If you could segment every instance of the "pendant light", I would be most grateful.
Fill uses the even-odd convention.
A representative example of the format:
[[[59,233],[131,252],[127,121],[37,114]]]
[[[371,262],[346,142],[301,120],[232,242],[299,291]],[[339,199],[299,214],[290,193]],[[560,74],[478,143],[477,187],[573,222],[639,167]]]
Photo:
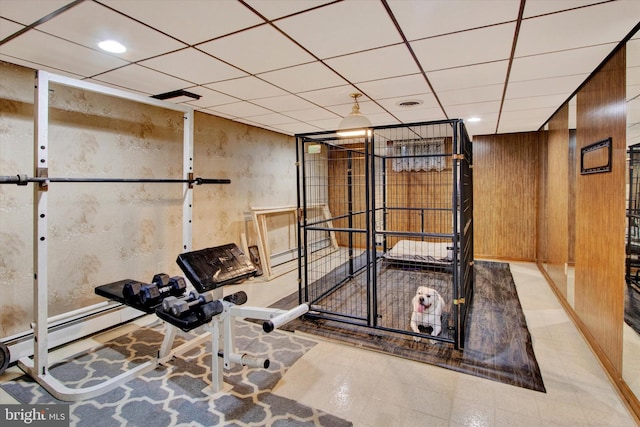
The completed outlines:
[[[337,135],[341,137],[352,137],[365,135],[366,129],[372,126],[372,124],[369,119],[360,112],[358,98],[363,95],[359,93],[353,93],[349,95],[355,100],[350,114],[342,119],[339,125]]]

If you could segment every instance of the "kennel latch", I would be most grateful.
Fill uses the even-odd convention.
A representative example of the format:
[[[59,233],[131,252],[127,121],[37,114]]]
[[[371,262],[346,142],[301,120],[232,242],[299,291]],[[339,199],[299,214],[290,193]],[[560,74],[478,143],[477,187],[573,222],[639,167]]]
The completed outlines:
[[[465,155],[463,154],[453,154],[452,157],[454,160],[463,160],[465,159]]]
[[[454,305],[458,305],[465,304],[465,298],[460,298],[458,299],[454,299],[453,301]]]

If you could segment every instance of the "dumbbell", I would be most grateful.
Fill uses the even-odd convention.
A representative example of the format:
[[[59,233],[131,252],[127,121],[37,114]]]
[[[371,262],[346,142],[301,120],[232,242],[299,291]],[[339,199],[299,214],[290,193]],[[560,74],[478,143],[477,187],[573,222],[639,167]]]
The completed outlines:
[[[140,301],[143,306],[153,306],[160,303],[161,300],[167,296],[173,296],[178,297],[183,295],[187,285],[185,279],[179,276],[170,277],[163,273],[154,275],[151,286],[142,286],[140,290]]]
[[[163,300],[163,308],[165,312],[171,312],[174,316],[179,317],[183,316],[186,313],[191,310],[191,308],[199,305],[203,305],[213,301],[213,296],[209,293],[199,294],[193,290],[187,298],[182,298],[180,299],[173,296],[169,296]]]
[[[163,273],[153,275],[152,283],[148,284],[135,281],[126,282],[123,288],[123,295],[126,301],[140,304],[144,307],[152,307],[159,303],[167,295],[178,296],[182,296],[186,288],[186,282],[184,278],[179,276],[171,277]]]
[[[221,301],[217,299],[197,306],[192,309],[195,313],[197,318],[203,323],[207,323],[213,319],[213,317],[223,312],[224,310],[224,306]]]
[[[126,301],[129,302],[133,300],[138,301],[141,287],[146,284],[136,281],[128,281],[124,284],[123,291],[123,296]]]
[[[228,302],[234,305],[242,305],[247,302],[247,294],[243,291],[239,291],[235,293],[224,297],[223,300]]]

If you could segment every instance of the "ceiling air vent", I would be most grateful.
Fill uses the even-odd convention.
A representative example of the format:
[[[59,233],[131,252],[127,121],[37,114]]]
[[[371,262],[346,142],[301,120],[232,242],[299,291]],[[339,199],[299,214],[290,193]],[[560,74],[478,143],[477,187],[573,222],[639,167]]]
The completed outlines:
[[[405,100],[397,103],[398,106],[406,108],[414,107],[422,104],[424,102],[420,100]]]

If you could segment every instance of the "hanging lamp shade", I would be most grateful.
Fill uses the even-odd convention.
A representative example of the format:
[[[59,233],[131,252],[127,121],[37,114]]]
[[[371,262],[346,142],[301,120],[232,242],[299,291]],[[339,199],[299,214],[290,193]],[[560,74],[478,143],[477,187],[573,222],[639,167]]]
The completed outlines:
[[[362,95],[359,93],[353,93],[349,95],[355,100],[350,114],[342,119],[339,125],[337,134],[344,137],[364,135],[366,131],[365,129],[373,126],[370,120],[359,111],[359,104],[357,100]]]

